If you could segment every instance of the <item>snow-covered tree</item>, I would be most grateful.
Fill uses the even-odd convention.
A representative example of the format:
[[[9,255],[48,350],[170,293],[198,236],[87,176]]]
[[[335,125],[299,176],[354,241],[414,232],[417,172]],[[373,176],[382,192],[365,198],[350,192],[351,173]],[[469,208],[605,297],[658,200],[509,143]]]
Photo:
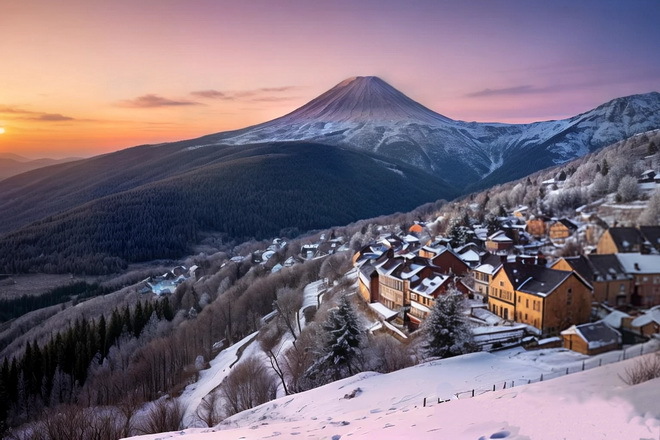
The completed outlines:
[[[433,309],[422,325],[421,334],[424,339],[422,346],[424,353],[427,357],[437,357],[446,358],[474,351],[474,344],[471,331],[466,317],[463,313],[466,307],[465,300],[461,292],[455,289],[450,289],[447,293],[436,298]]]
[[[639,225],[660,225],[660,189],[656,189],[653,193],[649,199],[647,206],[640,216],[639,221]]]
[[[362,331],[356,314],[347,297],[343,295],[340,300],[338,307],[332,309],[322,327],[326,335],[318,360],[308,369],[306,375],[315,381],[321,383],[350,376],[358,372],[358,359],[360,355],[360,347],[362,340]]]
[[[639,194],[637,179],[631,176],[624,176],[620,181],[618,186],[617,193],[617,199],[623,202],[628,202],[633,200],[637,198]]]

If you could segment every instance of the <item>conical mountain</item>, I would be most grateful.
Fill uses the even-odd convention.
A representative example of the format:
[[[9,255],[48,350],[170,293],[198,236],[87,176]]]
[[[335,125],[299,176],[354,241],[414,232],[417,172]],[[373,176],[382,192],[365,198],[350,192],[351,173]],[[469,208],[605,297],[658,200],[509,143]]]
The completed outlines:
[[[278,121],[312,121],[333,122],[413,121],[431,123],[451,120],[421,105],[376,76],[359,76],[344,80],[326,92],[284,117]]]

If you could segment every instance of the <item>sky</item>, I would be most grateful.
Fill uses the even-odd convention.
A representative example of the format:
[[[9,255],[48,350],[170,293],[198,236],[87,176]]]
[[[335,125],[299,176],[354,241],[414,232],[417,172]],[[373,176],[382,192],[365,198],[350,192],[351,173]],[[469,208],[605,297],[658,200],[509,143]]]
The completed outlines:
[[[518,123],[567,118],[621,96],[660,90],[660,0],[497,0],[379,0],[344,0],[322,1],[292,0],[60,0],[0,0],[0,152],[32,157],[92,156],[141,144],[174,141],[254,125],[291,112],[349,76],[376,75],[420,103],[454,120]]]

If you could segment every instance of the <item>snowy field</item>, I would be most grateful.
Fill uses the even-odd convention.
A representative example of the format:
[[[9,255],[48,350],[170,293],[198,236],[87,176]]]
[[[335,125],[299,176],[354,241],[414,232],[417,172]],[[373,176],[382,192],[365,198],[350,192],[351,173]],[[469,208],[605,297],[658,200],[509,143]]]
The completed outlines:
[[[621,362],[623,351],[615,351],[592,358],[560,348],[527,352],[515,349],[494,353],[477,353],[444,360],[437,360],[388,374],[364,373],[300,394],[285,396],[229,418],[214,428],[193,428],[188,430],[137,437],[143,440],[180,438],[186,440],[239,439],[251,440],[272,438],[285,439],[401,439],[460,439],[481,440],[503,438],[512,440],[607,439],[660,439],[660,379],[633,386],[626,385],[620,377],[638,360],[641,346],[626,349],[626,357],[638,356]],[[190,394],[183,398],[191,404],[223,375],[227,368],[226,362],[214,362],[195,386],[194,399]],[[652,341],[644,346],[645,353],[660,349],[660,342]]]

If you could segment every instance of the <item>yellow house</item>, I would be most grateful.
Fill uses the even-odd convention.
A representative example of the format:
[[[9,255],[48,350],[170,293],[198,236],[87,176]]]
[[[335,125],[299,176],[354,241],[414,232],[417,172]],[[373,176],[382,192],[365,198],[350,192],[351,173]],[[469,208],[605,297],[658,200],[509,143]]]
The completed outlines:
[[[504,319],[525,323],[537,328],[545,335],[556,334],[571,325],[584,323],[589,321],[591,308],[592,286],[576,272],[550,269],[543,266],[523,263],[505,263],[495,274],[489,287],[488,305],[491,311]]]
[[[641,252],[644,239],[637,228],[629,227],[612,227],[605,231],[599,240],[597,246],[597,254],[609,254],[633,252]]]

